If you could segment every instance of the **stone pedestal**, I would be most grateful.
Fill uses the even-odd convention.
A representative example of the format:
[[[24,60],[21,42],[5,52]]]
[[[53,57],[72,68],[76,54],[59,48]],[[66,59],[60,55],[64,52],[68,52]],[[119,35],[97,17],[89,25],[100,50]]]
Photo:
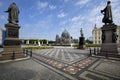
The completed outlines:
[[[85,43],[84,42],[85,38],[83,37],[79,37],[79,49],[84,49],[85,47]]]
[[[118,55],[118,46],[115,39],[115,34],[117,26],[113,24],[108,24],[110,25],[105,25],[101,28],[102,30],[102,44],[101,49],[99,55],[104,56],[109,56],[113,57]]]
[[[0,59],[1,60],[8,60],[13,58],[12,55],[13,57],[13,53],[15,53],[15,56],[14,56],[16,60],[16,58],[20,58],[24,57],[24,54],[22,54],[21,44],[21,40],[19,40],[19,32],[20,26],[16,25],[15,25],[8,23],[9,24],[5,24],[6,32],[6,37],[4,43],[4,48],[3,46],[4,51],[2,55],[2,59]]]

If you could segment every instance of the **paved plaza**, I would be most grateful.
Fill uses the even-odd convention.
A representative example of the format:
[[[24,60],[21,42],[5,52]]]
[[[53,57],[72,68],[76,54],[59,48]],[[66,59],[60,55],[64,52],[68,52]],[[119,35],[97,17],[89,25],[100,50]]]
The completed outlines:
[[[120,61],[115,59],[108,59],[96,57],[89,57],[89,51],[87,50],[82,50],[71,48],[55,48],[51,49],[39,50],[34,50],[33,53],[33,57],[25,60],[17,61],[13,61],[5,63],[0,63],[0,80],[119,80],[120,78]]]

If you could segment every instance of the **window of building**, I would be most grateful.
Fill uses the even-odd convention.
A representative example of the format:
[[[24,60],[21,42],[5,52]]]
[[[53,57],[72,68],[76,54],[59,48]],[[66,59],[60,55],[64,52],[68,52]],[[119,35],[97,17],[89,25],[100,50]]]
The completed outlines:
[[[99,44],[101,44],[101,41],[99,41]]]
[[[97,37],[94,38],[97,39]]]
[[[100,36],[99,39],[101,39]]]

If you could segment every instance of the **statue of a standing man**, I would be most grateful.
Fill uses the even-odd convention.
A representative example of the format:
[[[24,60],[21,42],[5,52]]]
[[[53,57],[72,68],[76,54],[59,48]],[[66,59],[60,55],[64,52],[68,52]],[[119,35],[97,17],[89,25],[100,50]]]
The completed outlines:
[[[83,34],[82,27],[80,31],[81,37],[85,36]]]
[[[7,11],[4,11],[8,13],[8,19],[9,23],[16,24],[20,21],[18,19],[19,9],[15,3],[13,1],[12,5],[11,3]]]
[[[107,24],[108,23],[112,24],[113,22],[112,16],[111,3],[109,0],[107,3],[107,6],[102,10],[101,11],[101,12],[104,16],[102,20],[103,23]]]

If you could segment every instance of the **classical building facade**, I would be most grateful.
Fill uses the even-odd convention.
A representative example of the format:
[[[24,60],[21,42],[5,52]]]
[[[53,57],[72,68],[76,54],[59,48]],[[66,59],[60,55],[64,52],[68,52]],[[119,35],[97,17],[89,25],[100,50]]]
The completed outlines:
[[[102,38],[101,40],[102,36],[102,32],[101,28],[97,28],[96,25],[92,31],[93,43],[94,44],[102,44]],[[116,32],[118,36],[117,38],[117,42],[119,45],[120,41],[120,26],[118,26]]]
[[[25,45],[40,45],[47,44],[45,45],[49,44],[49,40],[43,39],[21,39],[22,44]]]
[[[98,28],[95,26],[92,32],[93,40],[93,44],[101,44],[103,42],[101,40],[102,32],[100,28]]]

